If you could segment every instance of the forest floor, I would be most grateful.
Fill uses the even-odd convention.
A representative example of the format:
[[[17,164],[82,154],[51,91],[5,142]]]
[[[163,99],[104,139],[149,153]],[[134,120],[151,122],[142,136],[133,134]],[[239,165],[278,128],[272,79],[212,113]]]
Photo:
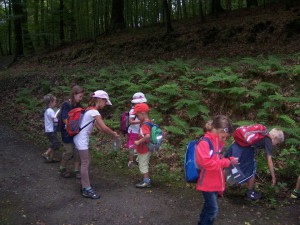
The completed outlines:
[[[177,225],[196,224],[203,201],[201,193],[193,191],[185,191],[157,184],[153,180],[153,187],[149,189],[135,189],[136,181],[124,176],[113,174],[105,168],[93,165],[91,167],[91,182],[101,196],[98,200],[84,198],[80,193],[80,182],[74,178],[63,178],[58,174],[58,163],[46,164],[40,155],[45,149],[41,146],[36,146],[22,138],[22,134],[13,130],[2,121],[0,125],[0,130],[5,131],[0,133],[0,156],[1,160],[0,169],[0,224],[7,225],[23,225],[27,224],[42,225],[79,225],[88,224],[103,225],[107,224],[120,225],[136,225],[140,224],[151,225]],[[225,194],[224,198],[219,198],[219,213],[215,225],[222,225],[232,224],[239,225],[298,225],[300,221],[300,208],[298,200],[289,199],[289,204],[278,206],[274,209],[268,208],[258,203],[250,203],[241,196],[229,197]]]
[[[167,187],[153,181],[153,189],[141,190],[135,188],[136,180],[127,176],[116,175],[104,167],[91,165],[91,179],[93,184],[102,197],[98,200],[85,199],[81,196],[79,190],[80,185],[78,180],[73,179],[64,179],[58,175],[58,164],[44,164],[40,154],[45,151],[44,146],[37,146],[23,139],[22,135],[7,125],[9,118],[4,122],[0,122],[0,192],[0,224],[30,224],[47,225],[68,224],[73,225],[80,224],[122,224],[127,225],[144,224],[148,225],[153,224],[161,225],[176,224],[180,225],[191,224],[196,224],[203,201],[201,194],[190,190],[177,190],[173,187]],[[46,79],[55,77],[63,72],[75,74],[79,66],[86,73],[93,73],[103,66],[170,60],[175,58],[204,60],[214,60],[218,58],[243,57],[263,55],[273,55],[292,54],[300,52],[300,7],[287,11],[277,8],[237,11],[228,15],[222,14],[217,18],[210,18],[204,23],[195,20],[182,23],[174,22],[175,32],[169,35],[165,35],[165,27],[156,26],[134,31],[121,31],[116,35],[99,36],[95,41],[88,41],[60,47],[51,51],[20,59],[9,68],[4,70],[11,63],[11,59],[0,58],[0,75],[19,76],[35,85],[35,77],[42,76]],[[249,203],[240,195],[228,197],[225,192],[225,197],[219,199],[220,210],[215,224],[258,225],[295,225],[300,223],[300,201],[287,199],[285,204],[281,204],[272,209],[260,203]],[[11,86],[1,86],[0,93],[5,94],[7,101],[11,101],[12,91],[19,88],[20,83],[12,79]]]

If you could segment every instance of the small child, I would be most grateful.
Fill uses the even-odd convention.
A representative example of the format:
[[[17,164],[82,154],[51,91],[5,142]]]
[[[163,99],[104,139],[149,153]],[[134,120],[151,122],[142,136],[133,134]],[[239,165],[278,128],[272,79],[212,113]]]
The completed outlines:
[[[81,121],[80,126],[81,128],[84,127],[73,139],[76,148],[79,153],[81,165],[80,172],[81,176],[82,196],[93,199],[99,199],[100,197],[90,185],[89,172],[89,167],[91,158],[90,155],[89,144],[89,140],[94,124],[96,128],[102,132],[112,135],[116,139],[120,138],[118,134],[106,126],[98,110],[103,109],[107,105],[112,105],[106,92],[102,90],[98,90],[93,93],[90,96],[87,109]]]
[[[50,143],[50,146],[46,152],[42,154],[43,158],[44,158],[46,163],[57,162],[59,162],[59,160],[55,160],[54,157],[54,151],[58,150],[60,147],[60,143],[58,139],[57,133],[54,126],[54,123],[57,122],[57,117],[56,119],[55,113],[53,109],[56,105],[56,97],[51,94],[48,94],[44,96],[44,101],[46,104],[46,109],[44,113],[44,121],[45,133]]]
[[[151,182],[149,174],[149,162],[151,154],[148,150],[147,143],[151,142],[150,141],[151,128],[146,124],[143,122],[147,122],[152,123],[152,122],[149,118],[148,114],[150,109],[146,103],[140,103],[135,106],[133,111],[132,114],[137,116],[140,121],[141,124],[139,133],[138,138],[134,143],[136,145],[136,149],[138,154],[139,169],[141,173],[142,175],[143,173],[143,181],[142,181],[135,186],[138,188],[150,188],[151,186]]]
[[[266,157],[267,162],[272,179],[272,185],[276,185],[276,180],[272,158],[272,153],[273,147],[280,144],[284,142],[284,136],[283,131],[277,128],[273,128],[269,133],[269,134],[260,140],[252,146],[247,147],[243,147],[239,145],[235,142],[229,147],[225,154],[225,157],[229,157],[231,156],[239,158],[240,165],[239,165],[242,171],[245,176],[244,180],[239,183],[247,182],[248,188],[245,194],[247,199],[252,200],[258,200],[261,198],[261,194],[254,190],[255,180],[256,167],[255,156],[255,149],[265,149]]]
[[[294,199],[299,198],[300,198],[300,176],[298,176],[298,178],[297,182],[296,187],[293,191],[291,195],[291,198],[296,198]]]
[[[205,127],[206,132],[204,137],[211,142],[213,149],[210,148],[209,142],[204,140],[200,141],[196,148],[195,157],[197,165],[198,165],[202,168],[197,182],[196,190],[201,191],[204,199],[204,203],[199,218],[198,225],[204,225],[213,224],[218,212],[218,204],[217,200],[218,196],[222,196],[224,189],[225,191],[224,173],[224,169],[230,166],[231,164],[234,165],[238,164],[238,159],[233,157],[229,159],[221,157],[220,153],[224,145],[226,140],[230,137],[233,131],[231,120],[226,116],[222,115],[218,115],[213,118],[213,120],[208,121]]]
[[[134,94],[131,102],[133,106],[129,112],[129,121],[130,125],[128,128],[127,141],[126,148],[130,149],[129,150],[129,158],[128,167],[130,168],[134,166],[135,165],[134,160],[134,154],[136,147],[134,143],[135,140],[137,140],[140,127],[140,121],[137,117],[136,115],[132,114],[134,110],[134,105],[139,103],[143,103],[147,102],[147,100],[144,94],[140,92],[138,92]]]

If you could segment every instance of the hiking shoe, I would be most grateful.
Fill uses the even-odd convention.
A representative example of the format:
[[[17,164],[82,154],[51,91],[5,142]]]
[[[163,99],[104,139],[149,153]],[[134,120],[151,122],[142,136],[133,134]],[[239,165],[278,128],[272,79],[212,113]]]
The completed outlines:
[[[46,155],[46,151],[45,153],[42,153],[42,157],[46,160],[50,159],[49,158],[47,154]]]
[[[97,194],[92,188],[88,190],[87,191],[84,187],[82,190],[82,195],[85,197],[93,199],[99,199],[100,197],[101,196]]]
[[[260,199],[261,198],[261,194],[257,192],[256,192],[253,190],[247,190],[246,195],[247,200],[255,201]]]
[[[74,171],[74,172],[76,179],[81,179],[81,175],[80,171]]]
[[[143,181],[141,182],[137,184],[136,183],[136,188],[150,188],[151,187],[151,183],[147,183]]]
[[[297,193],[295,189],[294,188],[293,192],[292,192],[290,197],[295,199],[300,198],[300,194],[298,191]]]

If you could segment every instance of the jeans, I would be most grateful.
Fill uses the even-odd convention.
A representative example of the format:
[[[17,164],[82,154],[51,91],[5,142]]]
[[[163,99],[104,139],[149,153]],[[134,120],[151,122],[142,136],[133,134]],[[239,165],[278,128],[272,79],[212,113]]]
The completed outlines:
[[[202,191],[202,192],[204,199],[204,203],[202,211],[201,211],[199,220],[198,225],[211,225],[213,224],[218,212],[218,206],[217,202],[218,192],[206,192]]]

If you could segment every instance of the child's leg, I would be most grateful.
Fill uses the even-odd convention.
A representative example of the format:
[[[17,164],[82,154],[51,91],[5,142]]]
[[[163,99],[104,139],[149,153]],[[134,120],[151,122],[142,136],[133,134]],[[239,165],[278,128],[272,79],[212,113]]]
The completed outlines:
[[[81,162],[81,167],[80,171],[81,175],[81,180],[82,188],[84,188],[86,189],[91,187],[89,177],[89,171],[90,157],[89,150],[78,150]]]
[[[296,191],[300,192],[300,177],[299,175],[296,186]]]
[[[247,182],[248,188],[249,190],[253,190],[254,188],[255,180],[255,176],[251,177]]]
[[[136,187],[141,188],[147,187],[151,187],[151,182],[149,172],[149,162],[151,154],[149,151],[148,153],[144,154],[138,154],[139,164],[139,168],[142,175],[143,173],[143,181],[141,183],[137,184],[136,183]]]
[[[74,169],[75,173],[77,171],[79,171],[80,166],[80,162],[81,160],[79,155],[79,151],[74,147],[76,146],[73,146],[73,153],[74,165]]]
[[[61,171],[65,170],[67,162],[73,157],[74,149],[74,144],[72,143],[63,143],[64,151],[62,155],[62,158],[60,166],[60,171]]]

